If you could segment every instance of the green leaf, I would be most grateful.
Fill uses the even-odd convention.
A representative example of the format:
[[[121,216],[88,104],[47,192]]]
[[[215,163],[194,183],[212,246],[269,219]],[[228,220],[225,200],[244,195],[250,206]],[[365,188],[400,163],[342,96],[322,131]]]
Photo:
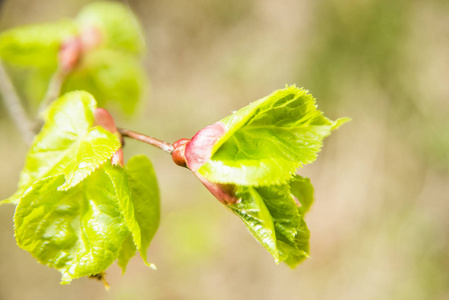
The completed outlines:
[[[291,190],[291,185],[303,178],[299,177],[300,179],[295,178],[290,184],[256,187],[241,186],[237,188],[236,195],[239,200],[234,204],[228,205],[229,208],[241,218],[249,230],[255,237],[269,252],[274,258],[277,263],[284,262],[293,267],[309,256],[309,232]],[[307,199],[308,203],[312,202],[313,199]]]
[[[52,67],[56,68],[57,62],[57,54],[62,41],[68,37],[77,34],[77,26],[73,21],[67,20],[51,23],[30,25],[11,29],[4,32],[0,35],[0,56],[3,60],[16,65],[40,67]]]
[[[227,183],[232,183],[240,185],[258,186],[287,183],[294,175],[298,168],[315,160],[322,146],[322,141],[335,129],[350,119],[344,118],[332,121],[323,116],[322,112],[317,109],[314,98],[305,90],[291,86],[284,89],[276,91],[270,95],[253,103],[222,120],[219,124],[225,127],[225,133],[219,137],[213,146],[210,156],[198,170],[199,174],[212,182]]]
[[[122,243],[122,248],[118,256],[117,264],[120,266],[122,270],[122,274],[124,274],[126,270],[126,268],[130,259],[135,256],[137,249],[133,241],[132,235],[131,235]]]
[[[274,258],[277,264],[279,261],[279,256],[276,244],[275,230],[272,218],[261,196],[254,187],[240,187],[236,192],[236,196],[240,199],[237,203],[229,205],[228,206],[234,213],[240,217],[248,229],[256,239],[260,243],[265,247]]]
[[[300,214],[304,216],[308,211],[313,202],[314,198],[314,190],[313,186],[308,178],[302,177],[296,174],[290,183],[291,192],[293,196],[297,199],[300,204],[299,210]]]
[[[21,174],[18,190],[11,198],[13,202],[17,202],[25,190],[35,182],[43,178],[55,175],[65,174],[65,181],[58,189],[66,190],[76,185],[104,163],[117,151],[121,145],[117,137],[101,127],[93,127],[93,111],[97,105],[91,95],[85,92],[72,92],[61,97],[52,104],[46,113],[45,118],[46,122],[42,130],[36,138],[27,156],[25,166]]]
[[[130,114],[134,112],[139,101],[143,97],[147,83],[147,79],[143,68],[140,63],[135,57],[128,54],[106,49],[99,49],[88,52],[81,63],[67,78],[61,91],[66,92],[76,90],[87,90],[97,99],[99,107],[113,107],[117,108],[122,112]]]
[[[156,176],[151,161],[146,157],[141,155],[132,157],[126,166],[126,172],[134,209],[134,216],[140,229],[140,240],[136,238],[135,239],[137,247],[145,263],[154,268],[154,265],[148,264],[146,253],[151,241],[155,234],[159,225],[160,215],[159,192]]]
[[[123,243],[130,235],[121,206],[123,194],[117,192],[122,190],[121,186],[127,181],[122,178],[111,178],[102,167],[92,174],[82,183],[67,191],[61,191],[57,189],[64,181],[64,177],[60,175],[46,178],[34,184],[23,197],[16,209],[15,218],[15,235],[19,246],[28,251],[40,262],[56,269],[62,273],[62,284],[66,284],[77,278],[101,273],[109,267],[123,249]],[[123,171],[121,177],[125,177]]]
[[[143,35],[138,21],[130,9],[121,3],[115,2],[95,2],[86,6],[81,10],[76,19],[79,25],[82,29],[92,27],[99,29],[103,36],[102,37],[104,47],[115,49],[126,52],[136,53],[140,53],[143,51],[144,45]]]
[[[273,220],[276,236],[276,243],[279,255],[279,259],[284,262],[293,267],[309,256],[309,231],[302,217],[299,212],[297,204],[291,194],[289,184],[283,185],[255,188],[262,198],[263,198]]]

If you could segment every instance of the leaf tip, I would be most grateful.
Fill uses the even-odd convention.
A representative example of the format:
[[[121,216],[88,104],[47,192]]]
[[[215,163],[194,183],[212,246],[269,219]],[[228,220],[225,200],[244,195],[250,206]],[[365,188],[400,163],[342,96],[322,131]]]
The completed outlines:
[[[332,130],[338,129],[340,126],[344,124],[352,121],[352,118],[347,117],[343,117],[341,118],[340,118],[335,121],[334,122],[333,127],[332,125]]]

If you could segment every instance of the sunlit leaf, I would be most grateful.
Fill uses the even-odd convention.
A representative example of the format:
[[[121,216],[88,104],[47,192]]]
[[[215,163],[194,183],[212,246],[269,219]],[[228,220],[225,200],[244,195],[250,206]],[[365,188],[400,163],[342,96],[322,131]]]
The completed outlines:
[[[313,186],[308,178],[302,177],[298,175],[294,175],[296,176],[291,180],[290,185],[292,195],[297,199],[300,205],[299,210],[301,215],[307,213],[314,200],[314,190]]]
[[[135,245],[131,234],[127,239],[123,242],[122,247],[117,259],[117,263],[120,267],[122,269],[122,273],[126,272],[126,268],[130,259],[135,256],[137,249]]]
[[[95,172],[82,183],[67,191],[61,191],[57,188],[65,181],[62,175],[46,178],[34,184],[21,200],[16,209],[15,218],[15,233],[18,245],[29,252],[40,262],[56,269],[62,273],[62,283],[65,284],[76,278],[97,274],[106,270],[118,256],[122,248],[122,244],[130,234],[120,205],[122,195],[117,194],[118,186],[122,184],[109,176],[102,168]]]
[[[228,206],[234,213],[240,217],[248,229],[252,234],[270,253],[274,258],[277,263],[279,263],[279,256],[276,244],[276,239],[275,230],[272,218],[268,209],[264,201],[258,192],[252,187],[242,187],[236,192],[236,196],[241,200],[234,204]]]
[[[149,246],[151,241],[155,234],[159,225],[160,215],[159,192],[156,176],[152,165],[150,161],[146,156],[141,155],[132,157],[126,165],[126,172],[134,209],[134,217],[138,225],[140,232],[140,239],[135,236],[135,242],[145,263],[153,267],[155,267],[147,262],[147,256],[146,252]]]
[[[309,247],[309,232],[294,198],[290,189],[290,184],[261,187],[252,187],[242,186],[237,188],[236,195],[239,200],[233,204],[227,206],[242,219],[248,229],[254,236],[270,253],[274,258],[277,263],[284,262],[293,267],[308,257]],[[309,203],[313,200],[308,199]]]
[[[208,155],[202,155],[199,161],[203,164],[197,169],[200,174],[212,182],[229,183],[244,185],[259,186],[286,183],[292,178],[298,168],[315,160],[322,146],[323,139],[342,124],[350,119],[344,118],[332,121],[323,116],[322,112],[317,109],[314,98],[305,90],[292,86],[276,91],[270,95],[251,104],[213,125],[217,128],[222,127],[224,128],[220,134],[213,137],[214,143]],[[190,152],[201,151],[198,147],[194,147],[196,138],[201,137],[201,130],[186,147],[186,158]],[[205,134],[206,138],[211,138],[209,134]]]
[[[74,186],[80,182],[110,158],[121,145],[117,137],[103,128],[97,126],[93,127],[93,111],[97,105],[91,95],[85,92],[73,92],[65,95],[54,102],[46,113],[45,118],[46,122],[42,130],[36,138],[27,155],[25,166],[21,174],[18,190],[12,198],[14,202],[18,201],[26,189],[35,182],[46,177],[61,174],[65,174],[65,182],[58,188],[64,190]]]

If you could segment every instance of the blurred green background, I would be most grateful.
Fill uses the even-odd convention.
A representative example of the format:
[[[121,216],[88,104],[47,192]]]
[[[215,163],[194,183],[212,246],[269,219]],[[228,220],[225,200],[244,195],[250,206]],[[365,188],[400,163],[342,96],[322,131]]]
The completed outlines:
[[[311,235],[311,257],[294,270],[282,265],[276,266],[269,254],[252,238],[238,219],[223,207],[188,171],[175,166],[165,152],[128,140],[125,156],[143,153],[149,156],[155,164],[161,190],[162,212],[160,228],[149,250],[150,260],[158,266],[158,271],[150,270],[135,256],[124,277],[115,264],[107,273],[112,289],[107,293],[99,282],[87,279],[76,280],[70,286],[59,286],[59,272],[38,264],[28,253],[16,247],[13,232],[13,206],[3,206],[0,210],[0,299],[66,299],[323,299],[449,299],[449,0],[414,1],[390,0],[228,0],[224,1],[212,0],[131,0],[125,1],[141,20],[148,49],[144,61],[150,80],[150,90],[136,118],[118,119],[118,124],[171,142],[183,137],[191,137],[197,130],[218,120],[235,110],[288,84],[295,83],[310,90],[327,116],[333,119],[343,116],[353,117],[353,121],[343,127],[326,140],[324,149],[316,162],[298,172],[311,178],[316,188],[316,201],[307,219]],[[5,0],[0,9],[0,30],[20,25],[73,17],[88,0],[59,1],[54,0]],[[1,101],[0,108],[0,199],[14,193],[27,149]]]

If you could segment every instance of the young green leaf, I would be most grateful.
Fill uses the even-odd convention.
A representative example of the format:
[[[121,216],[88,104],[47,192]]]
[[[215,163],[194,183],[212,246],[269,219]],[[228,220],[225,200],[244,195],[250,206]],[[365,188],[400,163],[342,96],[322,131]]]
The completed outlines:
[[[293,267],[308,257],[309,247],[309,232],[291,190],[292,183],[300,179],[296,179],[288,184],[259,187],[242,186],[236,189],[236,196],[239,200],[234,204],[227,205],[229,208],[241,218],[249,230],[255,237],[270,253],[278,264],[283,261]],[[310,204],[313,200],[313,194],[306,194],[311,197],[304,201]]]
[[[104,47],[137,54],[142,52],[144,47],[143,35],[142,35],[139,23],[130,9],[122,4],[117,2],[96,2],[88,5],[81,10],[76,19],[79,25],[82,30],[92,28],[92,27],[100,30]]]
[[[23,197],[16,209],[15,218],[15,235],[19,246],[28,251],[40,262],[56,269],[62,273],[62,284],[69,284],[71,280],[100,273],[107,269],[118,256],[124,241],[130,235],[120,205],[122,195],[118,194],[116,185],[120,184],[106,174],[103,169],[99,169],[90,176],[81,184],[67,191],[61,191],[57,189],[64,181],[64,177],[60,175],[46,178],[34,184]]]
[[[117,263],[122,270],[122,274],[124,274],[126,270],[126,268],[130,259],[135,256],[137,249],[134,243],[132,235],[131,235],[123,242],[122,247],[117,259]]]
[[[56,68],[57,62],[57,54],[63,40],[73,35],[77,34],[78,29],[75,23],[69,19],[57,22],[51,23],[30,25],[11,29],[0,34],[0,58],[5,61],[15,65],[23,66],[42,67],[49,67]]]
[[[298,207],[291,193],[289,184],[255,188],[264,201],[268,209],[273,220],[276,234],[276,243],[280,261],[286,262],[289,266],[293,267],[309,256],[309,231],[299,212]]]
[[[124,273],[129,259],[139,250],[145,262],[154,269],[154,265],[147,263],[146,251],[159,223],[159,201],[157,184],[151,162],[143,155],[131,159],[126,171],[122,168],[113,166],[108,162],[90,175],[81,183],[64,192],[58,188],[64,181],[64,175],[51,176],[34,183],[25,193],[16,209],[15,219],[16,237],[18,245],[28,251],[40,262],[57,269],[62,273],[62,283],[69,283],[72,279],[104,272],[116,258]]]
[[[290,182],[291,193],[299,203],[299,213],[303,216],[307,213],[314,200],[313,193],[314,195],[314,189],[311,183],[309,178],[302,177],[298,175],[294,175],[296,176]]]
[[[261,196],[254,187],[242,187],[237,190],[236,195],[240,200],[234,204],[228,205],[228,206],[234,213],[240,217],[250,232],[269,252],[274,258],[277,264],[279,261],[279,255],[276,243],[276,238],[273,220],[268,209]]]
[[[156,232],[159,225],[160,215],[159,192],[156,176],[151,161],[145,156],[141,155],[132,157],[127,164],[125,169],[131,194],[132,204],[133,202],[134,217],[138,225],[140,232],[140,239],[135,236],[135,243],[145,263],[154,269],[154,265],[148,264],[146,253],[152,239]]]
[[[127,166],[126,172],[121,168],[113,167],[108,163],[103,166],[104,171],[110,178],[114,185],[115,191],[119,198],[120,208],[122,212],[127,226],[132,235],[133,240],[136,247],[140,252],[143,259],[146,264],[154,268],[154,265],[147,263],[146,252],[152,238],[156,232],[159,221],[159,200],[157,183],[151,163],[145,156],[138,156],[130,160],[131,164]]]
[[[135,57],[131,55],[107,49],[100,49],[90,51],[85,55],[83,60],[71,74],[67,78],[62,88],[62,92],[66,92],[80,89],[89,91],[97,100],[100,107],[117,107],[123,112],[130,114],[134,112],[139,99],[141,99],[145,91],[147,80],[145,73],[141,65]]]
[[[207,127],[195,135],[186,147],[185,154],[187,165],[192,171],[196,171],[208,180],[214,182],[253,186],[260,186],[287,183],[294,175],[297,168],[314,161],[322,146],[323,139],[342,124],[350,119],[344,118],[332,121],[323,116],[322,112],[317,109],[314,98],[305,90],[291,86],[284,89],[276,91],[270,95],[251,104],[217,123]]]
[[[21,174],[17,192],[10,198],[16,204],[26,189],[39,180],[54,175],[65,174],[65,181],[58,189],[67,190],[80,182],[110,158],[121,146],[117,136],[98,126],[93,127],[94,122],[93,113],[96,106],[94,98],[86,92],[73,92],[64,95],[53,103],[46,113],[45,118],[46,122],[42,130],[36,138],[27,156],[25,166]]]

